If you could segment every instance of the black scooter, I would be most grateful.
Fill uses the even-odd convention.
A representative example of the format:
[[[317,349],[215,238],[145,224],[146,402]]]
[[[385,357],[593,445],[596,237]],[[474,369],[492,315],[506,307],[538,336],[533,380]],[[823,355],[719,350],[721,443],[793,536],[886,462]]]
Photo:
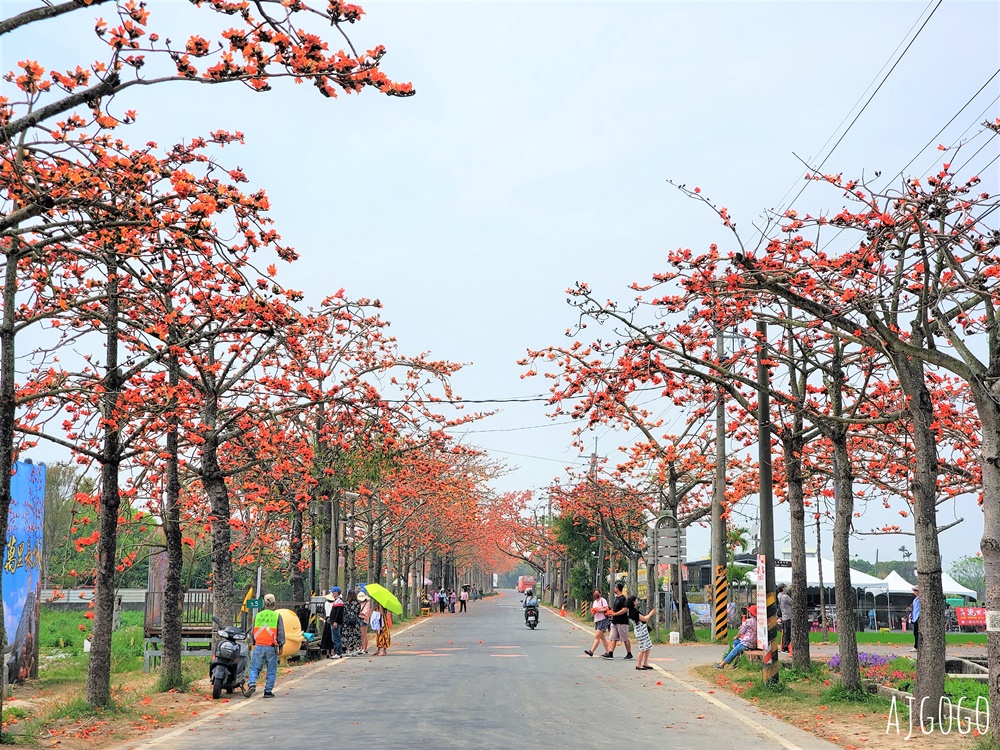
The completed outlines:
[[[245,695],[245,684],[250,664],[250,649],[245,631],[235,626],[226,626],[213,616],[213,620],[219,628],[217,634],[221,639],[218,644],[209,668],[209,672],[212,684],[212,699],[220,699],[223,689],[230,695],[238,688]]]
[[[525,624],[531,629],[535,629],[538,624],[539,616],[538,605],[528,605],[525,609]]]

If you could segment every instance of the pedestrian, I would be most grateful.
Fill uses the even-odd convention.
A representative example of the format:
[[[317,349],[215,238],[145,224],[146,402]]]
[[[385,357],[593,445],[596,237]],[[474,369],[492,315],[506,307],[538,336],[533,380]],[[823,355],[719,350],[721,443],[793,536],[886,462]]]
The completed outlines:
[[[335,659],[341,658],[343,653],[342,638],[343,609],[344,605],[341,595],[341,588],[335,585],[326,596],[325,608],[327,619],[321,642],[321,648],[326,654],[328,658]]]
[[[450,613],[455,613],[455,607],[457,600],[457,596],[455,590],[449,590],[449,609]]]
[[[372,603],[363,589],[357,596],[358,600],[361,604],[361,649],[363,654],[368,654],[368,626],[370,621],[372,610]]]
[[[447,594],[443,587],[438,591],[438,596],[439,612],[443,614],[446,610],[447,604]]]
[[[460,603],[460,613],[467,612],[467,605],[469,598],[469,591],[464,587],[459,597]]]
[[[603,646],[605,654],[609,652],[607,638],[606,634],[610,627],[610,619],[606,616],[609,606],[607,600],[603,598],[602,593],[599,589],[595,589],[593,593],[593,598],[591,610],[594,620],[595,631],[593,643],[590,649],[584,651],[587,655],[592,657],[599,643]]]
[[[655,607],[645,615],[639,612],[637,604],[637,596],[628,596],[628,616],[632,623],[639,653],[635,670],[649,670],[654,669],[648,665],[649,656],[653,645],[649,634],[648,621],[656,611]]]
[[[783,652],[790,653],[791,636],[792,628],[792,601],[787,584],[781,584],[778,588],[778,593],[777,600],[780,612],[782,629],[781,648]]]
[[[343,652],[348,656],[356,656],[362,653],[361,617],[361,604],[358,600],[356,592],[352,589],[348,593],[343,609],[342,636]]]
[[[391,614],[380,604],[376,603],[373,609],[371,622],[371,626],[376,634],[376,651],[375,656],[383,656],[387,655],[387,650],[391,645]]]
[[[252,635],[254,643],[247,686],[245,695],[250,698],[256,690],[256,682],[262,668],[266,671],[264,698],[274,698],[273,690],[276,680],[279,653],[285,642],[285,635],[283,623],[279,614],[275,609],[275,596],[269,593],[264,596],[263,601],[264,607],[255,617]]]
[[[914,645],[911,651],[918,651],[920,643],[919,630],[919,619],[921,611],[921,606],[918,589],[916,586],[912,589],[914,597],[912,604],[912,614],[911,616]]]
[[[632,659],[631,646],[628,635],[628,611],[627,602],[624,592],[624,584],[617,582],[614,587],[615,598],[609,613],[611,617],[610,645],[607,653],[601,654],[603,658],[613,659],[614,652],[619,641],[623,643],[626,649],[625,660]]]
[[[718,669],[723,669],[725,665],[731,664],[744,650],[757,648],[757,607],[753,604],[747,609],[747,616],[740,628],[731,649],[721,662],[714,665]]]
[[[876,613],[874,607],[868,611],[868,617],[869,629],[873,631],[877,629]]]

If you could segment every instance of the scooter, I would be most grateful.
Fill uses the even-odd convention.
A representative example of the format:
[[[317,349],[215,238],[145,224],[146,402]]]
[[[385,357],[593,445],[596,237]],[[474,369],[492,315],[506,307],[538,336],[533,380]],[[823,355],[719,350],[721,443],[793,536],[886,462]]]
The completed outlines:
[[[230,695],[238,688],[245,696],[245,684],[250,664],[250,649],[245,631],[235,626],[226,626],[214,616],[213,620],[220,629],[216,632],[220,639],[209,668],[212,687],[212,699],[220,699],[223,689]]]
[[[525,609],[525,623],[530,629],[534,629],[538,624],[539,616],[538,605],[528,605]]]

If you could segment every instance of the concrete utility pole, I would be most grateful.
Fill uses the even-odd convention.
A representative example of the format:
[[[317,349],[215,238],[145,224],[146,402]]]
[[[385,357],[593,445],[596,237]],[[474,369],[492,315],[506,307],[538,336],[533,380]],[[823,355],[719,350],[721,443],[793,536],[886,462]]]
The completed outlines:
[[[714,576],[713,592],[714,596],[713,639],[726,642],[728,638],[728,591],[726,571],[727,558],[726,541],[727,531],[723,513],[726,485],[726,454],[725,437],[726,427],[724,390],[720,387],[718,391],[716,417],[716,452],[715,483],[711,509],[712,525],[712,569]],[[721,361],[725,355],[725,337],[722,329],[717,329],[716,336],[717,357]]]
[[[759,482],[760,542],[760,552],[765,558],[765,578],[767,633],[767,648],[763,661],[763,679],[766,684],[776,684],[778,680],[777,620],[774,566],[774,539],[770,419],[769,410],[769,372],[764,360],[764,350],[767,340],[767,323],[759,320],[756,327],[759,338],[757,350],[758,403]]]

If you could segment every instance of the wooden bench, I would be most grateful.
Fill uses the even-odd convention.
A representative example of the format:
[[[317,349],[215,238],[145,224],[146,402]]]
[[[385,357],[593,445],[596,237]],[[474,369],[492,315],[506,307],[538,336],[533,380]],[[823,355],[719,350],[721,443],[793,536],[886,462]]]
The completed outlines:
[[[748,650],[743,651],[742,655],[747,657],[749,659],[756,661],[763,661],[765,651],[758,649]],[[787,657],[790,655],[784,652],[779,649],[777,652],[779,659],[779,661],[783,653]]]

